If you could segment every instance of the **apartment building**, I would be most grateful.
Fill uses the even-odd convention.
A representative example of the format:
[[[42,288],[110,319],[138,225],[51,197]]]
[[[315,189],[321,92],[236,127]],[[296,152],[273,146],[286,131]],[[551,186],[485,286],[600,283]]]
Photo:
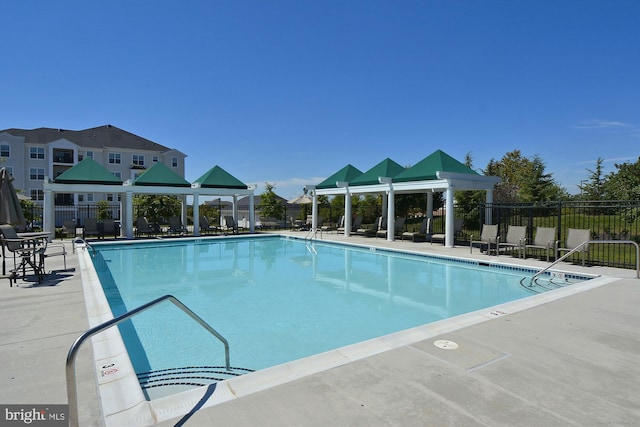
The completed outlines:
[[[123,181],[136,178],[155,163],[161,162],[181,176],[185,176],[185,161],[186,155],[178,150],[169,148],[111,125],[105,125],[84,130],[71,130],[48,128],[40,128],[31,130],[15,129],[0,130],[0,167],[5,167],[14,176],[14,187],[30,197],[35,202],[41,204],[44,198],[43,183],[46,176],[54,179],[86,157],[92,158]],[[113,194],[87,194],[56,194],[55,206],[71,206],[92,205],[101,200],[106,200],[115,204],[118,196]]]

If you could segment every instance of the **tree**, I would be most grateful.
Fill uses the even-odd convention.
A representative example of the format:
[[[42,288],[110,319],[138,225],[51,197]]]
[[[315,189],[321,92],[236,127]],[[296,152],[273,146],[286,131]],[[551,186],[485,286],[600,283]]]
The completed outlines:
[[[617,170],[608,174],[605,178],[604,187],[604,194],[608,200],[640,200],[640,156],[635,163],[626,162],[621,164],[614,164]]]
[[[599,157],[596,161],[596,165],[595,170],[586,169],[589,173],[589,180],[584,184],[580,184],[579,188],[583,199],[588,200],[602,200],[604,195],[604,185],[605,181],[603,175],[603,159]]]
[[[277,195],[274,191],[275,187],[274,185],[269,183],[265,183],[265,191],[261,195],[261,200],[258,206],[261,216],[275,218],[280,220],[284,218],[284,206],[280,202]]]
[[[137,215],[146,217],[152,223],[161,223],[165,219],[179,214],[181,210],[181,202],[177,197],[168,195],[136,195],[134,198],[134,203],[137,208]]]

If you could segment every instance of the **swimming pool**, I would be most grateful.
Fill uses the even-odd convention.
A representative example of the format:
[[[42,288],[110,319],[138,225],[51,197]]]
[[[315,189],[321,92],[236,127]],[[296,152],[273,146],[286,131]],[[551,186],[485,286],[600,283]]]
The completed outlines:
[[[113,314],[118,315],[165,294],[176,296],[229,340],[232,365],[253,370],[263,369],[334,349],[466,313],[531,296],[531,290],[519,284],[523,277],[531,276],[535,270],[505,265],[498,267],[476,261],[411,254],[323,242],[310,243],[304,240],[272,236],[246,238],[178,240],[97,246],[94,264]],[[223,364],[224,354],[222,346],[181,312],[167,304],[144,313],[122,327],[121,332],[136,372],[157,372],[182,366],[207,366]],[[563,278],[570,283],[588,278],[567,275]]]

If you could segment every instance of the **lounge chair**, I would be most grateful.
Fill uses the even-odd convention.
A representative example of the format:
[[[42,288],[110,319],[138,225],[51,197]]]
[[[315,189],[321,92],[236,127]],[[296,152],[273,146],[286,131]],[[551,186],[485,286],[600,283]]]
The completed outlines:
[[[577,229],[569,228],[566,241],[564,247],[559,246],[560,241],[557,241],[555,246],[556,260],[560,256],[560,252],[568,252],[578,248],[577,251],[581,253],[582,261],[582,266],[585,266],[585,256],[588,251],[588,244],[584,244],[590,240],[591,240],[591,231],[588,229]]]
[[[151,236],[149,235],[154,235],[156,234],[156,230],[152,227],[150,226],[146,217],[138,217],[136,220],[136,236],[144,235]]]
[[[398,217],[394,222],[394,236],[400,236],[403,230],[406,219],[403,217]],[[386,227],[387,228],[380,230],[379,229],[376,233],[376,237],[381,237],[386,238],[388,234],[388,223]]]
[[[471,235],[470,244],[470,253],[472,253],[473,245],[475,243],[480,243],[480,247],[483,244],[487,244],[487,255],[491,255],[491,245],[493,242],[497,254],[498,248],[498,225],[484,224],[482,228],[481,234],[479,240],[473,241],[473,235]]]
[[[501,248],[517,249],[518,254],[518,258],[522,258],[522,255],[526,238],[526,226],[517,226],[509,225],[508,227],[506,239],[502,242],[499,235],[498,240],[497,256],[499,256]]]
[[[546,254],[546,261],[549,261],[550,252],[554,250],[556,235],[556,227],[537,227],[536,230],[534,240],[532,244],[529,244],[525,242],[523,256],[525,259],[528,249],[543,250]]]
[[[338,234],[343,233],[345,229],[345,217],[343,214],[339,219],[336,228],[336,230]]]
[[[384,218],[380,216],[380,217],[376,218],[375,222],[373,224],[365,226],[361,226],[356,230],[356,234],[361,236],[370,237],[375,237],[378,230],[382,229],[384,222]]]
[[[199,222],[200,232],[205,234],[217,232],[219,231],[219,228],[215,226],[211,226],[207,218],[203,216],[199,216]]]
[[[187,233],[188,233],[188,228],[184,227],[180,219],[176,216],[173,216],[169,218],[169,231],[168,229],[169,234],[176,234],[183,235]]]
[[[233,216],[224,216],[225,222],[223,229],[226,232],[230,231],[234,234],[238,234],[239,231],[238,226]]]
[[[420,228],[418,232],[402,232],[402,240],[411,240],[414,242],[422,240],[426,241],[428,237],[432,236],[431,218],[425,217],[422,222]]]
[[[104,235],[100,229],[96,218],[86,218],[84,222],[83,233],[83,240],[90,236],[97,236],[98,240]]]
[[[463,219],[461,218],[455,218],[454,221],[454,238],[461,234],[463,223]],[[430,243],[433,244],[433,241],[436,240],[440,241],[445,242],[446,237],[446,233],[438,233],[436,234],[432,234],[430,237]]]
[[[73,236],[73,237],[77,237],[76,224],[74,220],[64,220],[63,223],[61,233],[61,237],[74,235]]]
[[[119,236],[120,232],[119,224],[113,219],[112,218],[108,218],[103,220],[102,224],[103,228],[102,229],[102,233],[103,237],[107,235],[113,235],[115,239]]]

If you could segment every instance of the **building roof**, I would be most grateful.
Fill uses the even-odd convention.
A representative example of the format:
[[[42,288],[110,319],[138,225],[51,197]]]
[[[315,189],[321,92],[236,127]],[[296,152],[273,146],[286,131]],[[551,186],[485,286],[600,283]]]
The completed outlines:
[[[437,150],[410,168],[393,177],[393,182],[400,182],[434,180],[438,179],[436,172],[449,172],[467,174],[480,175],[467,166],[440,150]]]
[[[91,158],[87,157],[68,170],[59,175],[54,181],[56,184],[93,184],[116,185],[122,185],[122,181],[112,173],[110,172]]]
[[[248,189],[248,186],[227,172],[219,166],[215,166],[195,181],[194,182],[204,188],[220,188],[243,189]]]
[[[25,143],[32,144],[45,144],[62,139],[66,139],[82,147],[105,148],[115,148],[151,151],[156,151],[162,153],[171,150],[170,148],[146,139],[108,124],[103,126],[82,130],[71,130],[48,128],[39,128],[31,130],[17,129],[13,128],[4,130],[0,130],[0,133],[6,132],[11,135],[25,137]]]
[[[161,162],[157,162],[134,181],[134,185],[149,186],[163,186],[186,187],[191,187],[191,184],[179,175],[162,163]]]
[[[337,186],[336,182],[341,181],[350,182],[362,174],[360,170],[353,166],[349,164],[344,167],[320,183],[316,187],[317,189],[334,188],[338,187]]]
[[[379,184],[379,177],[388,177],[392,178],[407,169],[389,158],[387,158],[359,176],[350,182],[350,186],[367,185],[372,185]]]

